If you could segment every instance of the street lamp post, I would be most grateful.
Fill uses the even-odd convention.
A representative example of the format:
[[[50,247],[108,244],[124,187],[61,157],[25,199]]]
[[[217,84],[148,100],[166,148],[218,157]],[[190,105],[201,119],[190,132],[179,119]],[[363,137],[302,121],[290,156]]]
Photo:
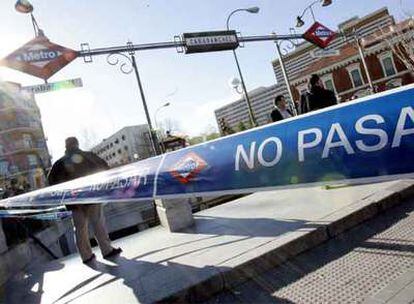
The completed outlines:
[[[307,11],[309,10],[312,16],[314,22],[316,22],[315,13],[314,15],[313,7],[315,4],[322,3],[320,4],[324,7],[328,6],[332,4],[332,0],[316,0],[313,2],[305,8],[300,16],[297,16],[296,21],[296,27],[302,27],[305,23],[303,19],[304,16]]]
[[[38,24],[33,14],[33,11],[34,9],[31,3],[27,0],[18,0],[15,5],[15,8],[18,12],[26,14],[30,14],[33,27],[35,35],[35,37],[41,36],[45,36],[44,35],[43,31],[39,28]]]
[[[296,107],[294,103],[292,89],[291,91],[290,81],[284,60],[282,52],[280,47],[282,42],[286,41],[284,40],[278,41],[278,39],[275,39],[276,50],[279,58],[279,61],[282,72],[287,89],[290,99],[290,105],[293,112],[296,117],[297,113]],[[323,7],[329,6],[332,2],[332,0],[316,0],[305,8],[300,16],[297,16],[297,22],[296,27],[302,27],[305,23],[302,19],[305,13],[309,10],[315,23],[316,21],[315,15],[312,7],[317,3],[321,3]],[[291,44],[291,48],[295,47],[296,45],[292,40],[288,40]],[[276,36],[275,32],[272,34]]]
[[[294,116],[298,115],[296,107],[294,102],[293,95],[290,85],[290,81],[285,64],[284,60],[283,55],[280,48],[280,44],[276,39],[275,41],[276,49],[279,59],[279,61],[282,72],[287,89],[290,99],[290,106]],[[291,43],[294,45],[293,40]],[[272,34],[276,35],[275,33]]]
[[[375,88],[372,81],[369,71],[367,63],[365,58],[365,54],[363,46],[361,45],[361,41],[357,32],[355,32],[354,35],[355,42],[357,46],[360,58],[363,65],[368,82],[371,91],[371,95],[373,93],[375,93]]]
[[[118,55],[122,56],[128,60],[132,68],[128,69],[126,63],[122,63],[120,69],[124,74],[128,74],[134,71],[139,89],[146,117],[147,122],[149,129],[149,134],[150,144],[153,151],[155,155],[159,155],[159,149],[157,149],[157,143],[155,135],[152,126],[151,120],[148,109],[141,81],[136,62],[135,53],[132,42],[127,42],[127,48],[128,56],[120,52],[113,52],[109,54],[107,58],[107,62],[112,65],[115,65],[119,63],[118,58],[111,62],[111,57]],[[31,3],[27,0],[18,0],[15,5],[15,8],[18,12],[27,14],[30,13],[32,22],[36,37],[45,35],[39,27],[33,14],[33,7]]]
[[[129,54],[131,56],[132,64],[136,78],[141,97],[146,117],[147,123],[148,123],[150,142],[155,155],[158,155],[159,150],[157,148],[157,142],[152,126],[151,120],[148,109],[140,77],[136,63],[135,55],[133,51],[130,51]]]
[[[252,108],[249,96],[247,91],[242,73],[238,59],[237,55],[235,50],[232,50],[233,54],[236,64],[241,82],[242,87],[244,94],[244,96],[247,106],[250,120],[253,127],[256,127],[257,125]],[[258,7],[250,7],[252,8],[242,9],[237,9],[231,12],[227,18],[226,24],[227,30],[231,29],[229,27],[229,23],[231,16],[237,12],[245,11],[251,13],[256,13],[260,12]]]
[[[166,107],[170,106],[170,102],[168,102],[162,105],[163,106],[158,107],[154,114],[154,121],[156,129],[156,132],[158,132],[158,128],[157,115],[159,111],[165,107]],[[162,139],[163,139],[163,136],[160,136],[160,144],[161,152],[165,152]]]
[[[166,107],[170,106],[170,102],[168,102],[164,104],[156,109],[154,116],[154,121],[156,129],[158,129],[158,125],[157,116],[158,112],[165,107]]]

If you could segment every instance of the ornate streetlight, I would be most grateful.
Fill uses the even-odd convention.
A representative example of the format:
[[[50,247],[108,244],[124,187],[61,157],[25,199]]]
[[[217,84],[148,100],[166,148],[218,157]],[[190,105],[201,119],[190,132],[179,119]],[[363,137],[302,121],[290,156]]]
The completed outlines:
[[[170,102],[166,102],[166,103],[156,109],[154,116],[154,121],[156,129],[156,132],[158,132],[158,126],[157,115],[160,110],[166,107],[170,106]],[[160,147],[162,152],[164,152],[165,151],[163,143],[163,134],[162,136],[160,132]]]
[[[251,123],[253,127],[257,126],[257,125],[253,112],[249,96],[247,91],[242,73],[238,59],[237,55],[235,50],[232,50],[233,54],[235,60],[239,75],[247,106]],[[226,22],[227,30],[229,30],[229,23],[231,16],[237,12],[245,11],[246,12],[251,13],[255,13],[254,14],[259,12],[259,7],[249,7],[251,8],[233,10],[229,15]]]
[[[107,62],[111,65],[120,65],[121,72],[125,74],[129,74],[134,71],[136,78],[142,101],[144,109],[149,130],[149,136],[151,147],[156,156],[159,154],[159,149],[157,149],[157,141],[152,125],[142,85],[139,73],[136,62],[135,53],[132,47],[133,46],[132,42],[127,42],[127,47],[129,48],[128,52],[129,56],[125,54],[120,52],[116,52],[112,53],[107,56]],[[126,60],[126,62],[122,62],[120,59]]]
[[[33,11],[34,9],[31,3],[27,0],[18,0],[15,5],[15,7],[16,11],[17,11],[24,14],[30,14],[33,27],[35,34],[36,37],[40,36],[44,36],[44,32],[40,29],[38,24],[33,14]]]
[[[300,16],[297,16],[296,21],[296,27],[302,27],[305,23],[303,19],[303,18],[305,14],[309,9],[310,12],[315,23],[316,21],[316,19],[312,7],[316,4],[321,3],[322,7],[324,7],[328,6],[332,4],[332,0],[317,0],[313,2],[305,8]]]

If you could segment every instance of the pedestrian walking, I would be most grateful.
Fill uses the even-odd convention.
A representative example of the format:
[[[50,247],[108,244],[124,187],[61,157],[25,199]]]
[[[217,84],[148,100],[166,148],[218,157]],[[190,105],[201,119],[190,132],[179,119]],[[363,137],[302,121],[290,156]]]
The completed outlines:
[[[93,253],[89,239],[89,232],[88,228],[89,222],[92,224],[96,238],[102,254],[104,258],[108,258],[117,255],[122,252],[121,248],[116,248],[112,247],[106,227],[103,212],[103,208],[101,204],[80,204],[76,205],[66,205],[67,209],[72,211],[72,215],[75,231],[76,243],[83,262],[85,264],[97,258]],[[48,181],[50,185],[54,185],[84,176],[108,169],[109,167],[106,162],[93,153],[80,150],[78,141],[76,137],[68,137],[65,142],[66,151],[64,156],[55,162],[48,176]]]
[[[271,118],[272,122],[280,121],[281,120],[292,117],[293,115],[292,111],[288,108],[287,103],[284,96],[283,95],[279,95],[275,98],[274,102],[274,106],[275,106],[271,113]]]
[[[300,113],[302,114],[313,111],[317,110],[337,104],[336,96],[333,92],[324,88],[322,81],[318,75],[313,74],[310,79],[308,84],[309,88],[309,92],[306,93],[301,96],[301,102]]]

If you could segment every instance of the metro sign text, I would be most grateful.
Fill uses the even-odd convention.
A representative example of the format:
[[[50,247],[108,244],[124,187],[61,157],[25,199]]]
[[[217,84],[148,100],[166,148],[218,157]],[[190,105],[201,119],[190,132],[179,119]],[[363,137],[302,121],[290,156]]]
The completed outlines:
[[[303,34],[303,38],[308,41],[316,45],[321,48],[326,48],[329,44],[335,37],[336,36],[335,32],[318,22],[316,22]]]
[[[211,52],[215,51],[232,50],[236,49],[239,45],[237,34],[234,30],[229,30],[227,31],[215,31],[205,32],[185,33],[182,35],[182,39],[184,42],[185,53],[187,54],[192,53]]]
[[[190,46],[201,45],[208,45],[224,43],[237,43],[237,40],[235,36],[210,36],[212,37],[208,37],[190,38],[186,39],[186,45]]]
[[[16,60],[26,62],[35,62],[48,60],[49,61],[58,57],[63,53],[59,51],[49,51],[41,50],[39,51],[34,51],[17,55],[15,58]]]
[[[7,57],[0,61],[0,64],[43,79],[46,80],[73,60],[78,56],[78,52],[50,42],[48,38],[44,36],[38,36],[10,54]]]

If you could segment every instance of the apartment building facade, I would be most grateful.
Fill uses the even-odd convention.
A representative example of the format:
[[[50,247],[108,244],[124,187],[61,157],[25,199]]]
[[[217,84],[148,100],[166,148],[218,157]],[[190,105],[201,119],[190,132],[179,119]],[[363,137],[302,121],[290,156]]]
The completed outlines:
[[[46,176],[51,164],[51,158],[47,146],[42,124],[40,111],[35,101],[33,94],[22,91],[19,84],[7,82],[0,82],[0,187],[4,187],[10,184],[11,180],[15,180],[18,185],[30,185],[31,190],[40,188],[46,186]]]
[[[337,31],[347,34],[349,38],[338,37],[328,46],[326,50],[337,50],[339,55],[325,58],[318,58],[313,55],[318,48],[307,42],[302,44],[284,57],[285,63],[289,77],[294,100],[300,100],[300,96],[308,90],[308,80],[312,74],[319,74],[326,88],[334,91],[337,96],[338,102],[342,102],[370,94],[367,72],[374,83],[375,92],[377,92],[414,82],[412,72],[397,57],[392,51],[388,42],[381,39],[382,33],[392,27],[401,27],[405,22],[397,24],[385,7],[362,18],[355,17],[339,25]],[[361,41],[371,40],[371,46],[363,49],[364,56],[369,70],[365,71],[356,42],[352,37],[351,33],[357,33]],[[274,60],[273,65],[276,77],[279,83],[284,81],[279,60]]]
[[[143,125],[131,126],[125,127],[113,134],[91,149],[92,153],[93,152],[106,161],[110,167],[114,167],[130,163],[138,160],[147,158],[153,155],[150,142],[148,125],[144,124]]]
[[[337,96],[338,102],[342,102],[355,98],[364,96],[370,93],[368,81],[354,37],[351,33],[357,33],[361,41],[370,41],[370,45],[364,46],[364,55],[368,67],[368,71],[377,92],[414,82],[413,73],[398,58],[392,51],[388,42],[382,38],[382,33],[392,27],[402,28],[406,27],[404,22],[397,24],[387,8],[382,8],[364,17],[354,17],[338,25],[337,31],[348,35],[347,38],[338,35],[325,50],[335,50],[340,55],[323,58],[315,56],[315,51],[321,50],[307,41],[296,45],[294,49],[283,57],[289,79],[294,102],[300,100],[300,96],[308,90],[308,80],[312,74],[319,74],[326,88],[334,91]],[[272,61],[277,84],[269,87],[261,87],[249,92],[252,107],[258,126],[271,122],[269,115],[273,107],[274,98],[281,94],[289,98],[279,59]],[[241,121],[244,125],[249,126],[249,118],[247,106],[243,97],[216,110],[215,115],[219,129],[222,135],[223,120],[231,130],[237,131]]]
[[[274,85],[267,87],[260,87],[248,92],[254,115],[258,125],[263,125],[270,122],[270,113],[274,106],[274,98],[278,95],[283,95],[288,99],[288,95],[286,87],[282,85]],[[250,126],[250,120],[245,99],[243,97],[235,101],[220,108],[215,110],[215,117],[221,133],[223,133],[220,127],[220,121],[223,119],[229,128],[235,131],[239,131],[240,122],[246,126]]]

